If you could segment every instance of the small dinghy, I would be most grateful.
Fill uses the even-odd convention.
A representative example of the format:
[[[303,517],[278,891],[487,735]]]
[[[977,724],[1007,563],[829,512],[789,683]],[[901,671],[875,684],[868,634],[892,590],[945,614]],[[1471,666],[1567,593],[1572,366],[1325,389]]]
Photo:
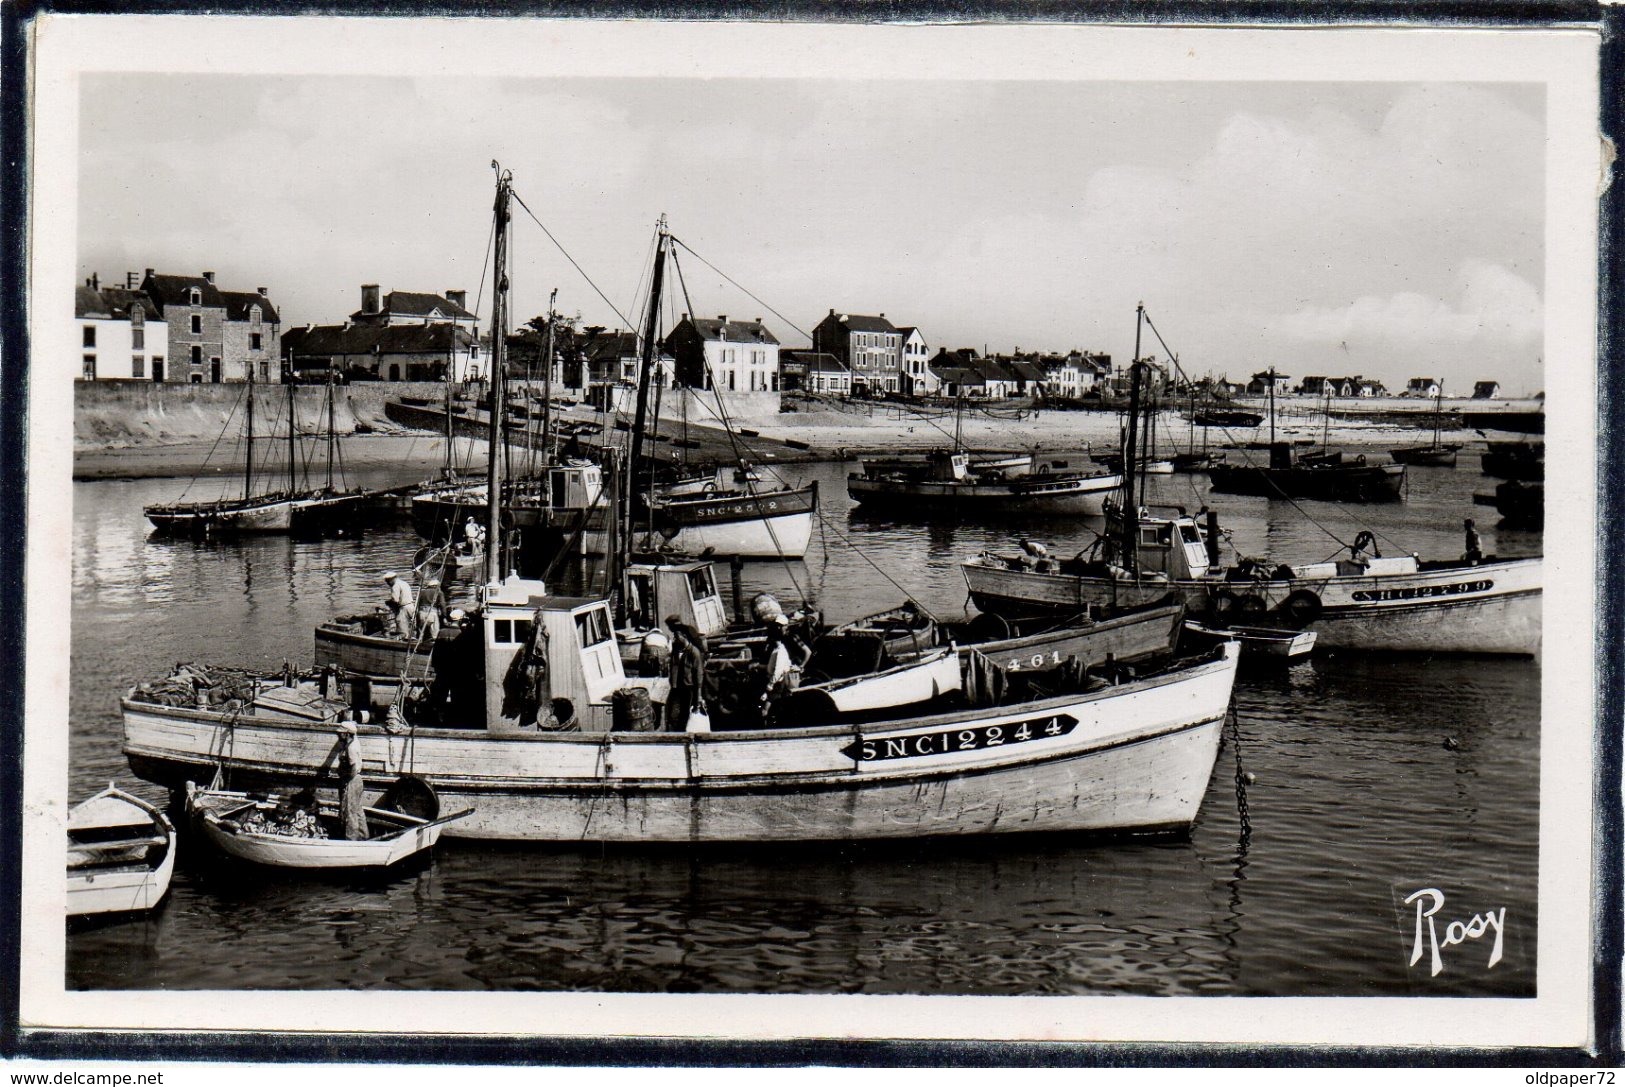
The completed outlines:
[[[1316,639],[1314,631],[1247,626],[1217,627],[1189,620],[1184,623],[1184,631],[1197,645],[1206,646],[1233,639],[1241,644],[1244,660],[1290,663],[1304,658],[1312,653]]]
[[[109,784],[108,788],[70,810],[67,825],[67,916],[72,917],[144,911],[155,907],[167,893],[175,862],[175,837],[173,825],[164,813],[152,805]]]
[[[218,851],[251,863],[298,869],[379,869],[389,867],[433,848],[446,825],[474,813],[470,808],[440,818],[438,798],[429,784],[418,777],[402,776],[376,805],[365,809],[370,836],[364,840],[344,839],[337,803],[317,802],[311,790],[253,793],[188,785],[187,809],[205,837]]]
[[[786,699],[794,701],[797,712],[801,713],[815,705],[829,713],[852,714],[917,705],[963,689],[963,677],[957,648],[951,645],[933,651],[915,660],[873,673],[821,683],[803,685]]]

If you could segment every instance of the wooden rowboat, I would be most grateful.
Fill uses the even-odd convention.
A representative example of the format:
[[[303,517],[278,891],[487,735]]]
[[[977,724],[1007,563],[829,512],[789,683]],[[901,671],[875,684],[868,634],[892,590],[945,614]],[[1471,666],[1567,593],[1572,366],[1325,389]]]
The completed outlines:
[[[1211,646],[1227,640],[1237,641],[1241,644],[1243,661],[1267,661],[1287,663],[1307,658],[1313,651],[1317,635],[1312,631],[1250,626],[1222,627],[1209,626],[1189,619],[1184,624],[1184,634],[1198,646]]]
[[[802,686],[796,693],[798,698],[824,696],[829,710],[844,714],[912,706],[962,689],[963,685],[959,653],[955,647],[949,646],[888,669],[859,676]]]
[[[318,804],[314,811],[302,810],[288,795],[188,788],[187,810],[209,843],[224,854],[256,864],[303,869],[385,869],[434,847],[446,825],[474,813],[472,808],[437,818],[437,797],[424,815],[377,805],[365,809],[370,835],[366,840],[348,840],[341,837],[337,806],[329,803]],[[322,837],[277,831],[278,816],[303,813],[307,826],[319,826]],[[418,782],[432,799],[434,791],[419,779],[406,777],[401,780]],[[387,796],[379,805],[392,803]]]
[[[69,917],[144,911],[155,907],[167,893],[175,862],[175,837],[172,823],[162,811],[147,802],[110,784],[106,789],[70,810],[67,825],[67,913]]]

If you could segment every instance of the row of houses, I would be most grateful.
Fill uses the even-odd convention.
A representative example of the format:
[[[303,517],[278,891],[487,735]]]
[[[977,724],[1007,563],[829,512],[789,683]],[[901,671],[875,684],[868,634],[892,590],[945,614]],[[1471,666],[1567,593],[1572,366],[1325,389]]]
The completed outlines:
[[[225,291],[218,286],[211,270],[196,276],[160,274],[149,268],[141,276],[128,272],[122,285],[103,285],[95,273],[75,290],[75,319],[80,331],[80,380],[120,379],[165,382],[215,383],[247,380],[251,374],[262,380],[271,379],[275,362],[280,356],[280,317],[264,286],[250,292]]]

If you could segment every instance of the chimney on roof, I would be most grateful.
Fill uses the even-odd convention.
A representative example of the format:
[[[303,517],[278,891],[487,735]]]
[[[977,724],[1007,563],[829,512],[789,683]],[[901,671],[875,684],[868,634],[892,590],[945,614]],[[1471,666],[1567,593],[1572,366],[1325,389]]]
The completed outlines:
[[[446,290],[445,295],[446,299],[454,305],[462,309],[466,309],[466,290]]]
[[[728,323],[728,319],[726,315],[719,315],[718,321],[724,324]]]
[[[149,278],[154,276],[154,269],[150,268],[145,268],[145,277]]]
[[[136,272],[131,271],[127,271],[125,281],[125,289],[130,290],[135,290],[139,285],[140,280]]]
[[[832,306],[829,311],[829,315],[832,316],[836,313]]]
[[[97,273],[93,272],[91,276],[87,282],[89,287],[93,290],[99,290],[99,278]]]
[[[203,277],[208,284],[213,285],[215,281],[215,275],[213,271],[203,271]]]
[[[378,314],[381,310],[380,298],[378,285],[361,285],[361,314],[366,315]]]
[[[763,319],[760,315],[754,318],[754,323],[758,325],[762,323]]]
[[[268,297],[268,288],[264,286],[261,286],[256,288],[258,294],[262,297]]]

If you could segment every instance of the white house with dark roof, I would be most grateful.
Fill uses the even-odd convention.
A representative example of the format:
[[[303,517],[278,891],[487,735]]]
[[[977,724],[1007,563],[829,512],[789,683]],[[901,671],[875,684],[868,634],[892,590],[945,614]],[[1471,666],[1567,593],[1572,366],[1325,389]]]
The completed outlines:
[[[931,369],[929,348],[923,335],[916,326],[900,326],[897,330],[900,336],[901,372],[900,391],[908,395],[921,396],[935,395],[940,390],[940,383]]]
[[[466,309],[466,290],[448,290],[443,295],[423,292],[392,291],[381,295],[378,285],[361,285],[361,309],[350,315],[351,324],[370,326],[449,324],[463,326],[471,333],[477,332],[478,320],[476,315]]]
[[[79,380],[163,380],[168,338],[167,326],[154,302],[140,291],[122,287],[102,287],[98,276],[92,275],[85,284],[75,289],[75,315],[81,346]]]
[[[696,389],[714,389],[728,393],[779,392],[779,342],[759,317],[749,321],[730,320],[725,314],[714,319],[690,317],[686,312],[661,345],[675,361],[677,384]]]

